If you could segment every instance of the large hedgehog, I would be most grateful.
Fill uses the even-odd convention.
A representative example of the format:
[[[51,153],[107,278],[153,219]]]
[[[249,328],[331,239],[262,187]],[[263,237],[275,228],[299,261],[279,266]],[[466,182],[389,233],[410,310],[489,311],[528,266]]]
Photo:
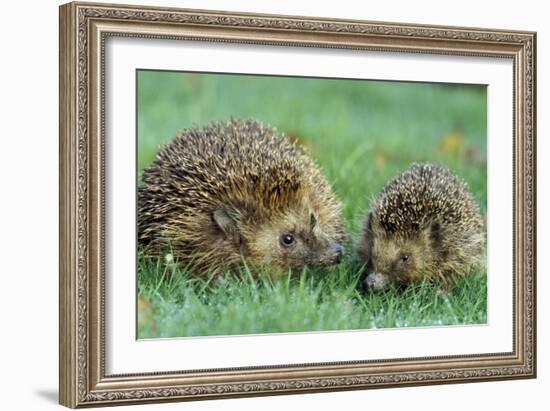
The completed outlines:
[[[380,290],[386,288],[391,282],[404,285],[417,280],[442,280],[443,287],[448,288],[458,276],[479,268],[483,260],[484,250],[484,239],[483,220],[477,205],[465,182],[442,166],[427,164],[413,164],[410,168],[390,181],[375,198],[368,213],[362,237],[358,245],[358,256],[367,265],[362,288],[369,290]]]
[[[138,189],[138,242],[148,255],[159,255],[170,252],[181,265],[191,266],[196,273],[219,273],[245,260],[252,265],[299,269],[305,266],[326,266],[338,263],[342,257],[344,235],[341,204],[315,164],[302,150],[290,143],[286,137],[256,121],[231,121],[211,124],[201,129],[186,130],[160,151],[152,165],[143,171],[143,183]]]

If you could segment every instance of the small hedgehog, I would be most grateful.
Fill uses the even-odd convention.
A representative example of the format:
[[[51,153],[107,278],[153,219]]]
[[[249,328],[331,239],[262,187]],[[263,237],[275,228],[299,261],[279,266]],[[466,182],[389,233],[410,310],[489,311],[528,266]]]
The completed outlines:
[[[458,276],[480,267],[483,260],[485,238],[480,210],[468,188],[466,183],[442,166],[429,164],[413,164],[410,168],[390,181],[375,198],[368,213],[363,234],[358,245],[358,257],[367,265],[362,284],[365,290],[381,290],[392,284],[405,285],[418,280],[442,280],[443,288],[448,288]]]
[[[344,231],[341,204],[311,158],[273,129],[253,120],[241,121],[232,119],[222,123],[213,123],[203,128],[186,130],[160,151],[152,165],[143,171],[142,184],[138,189],[138,242],[148,255],[160,255],[169,251],[181,265],[192,266],[195,273],[220,273],[245,260],[255,266],[265,266],[299,270],[305,266],[328,266],[339,262],[343,252]]]

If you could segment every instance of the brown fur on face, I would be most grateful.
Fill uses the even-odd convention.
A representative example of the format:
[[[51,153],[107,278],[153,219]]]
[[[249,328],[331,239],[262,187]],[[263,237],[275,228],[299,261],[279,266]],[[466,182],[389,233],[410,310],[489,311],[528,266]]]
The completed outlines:
[[[214,123],[202,129],[187,130],[160,151],[155,162],[143,172],[143,186],[138,189],[138,237],[140,245],[151,255],[159,254],[168,248],[181,265],[192,265],[196,273],[220,272],[245,260],[253,265],[300,269],[306,265],[315,266],[335,264],[341,258],[344,235],[341,205],[328,183],[312,160],[283,136],[255,121],[230,121],[223,123]],[[282,237],[288,240],[290,235],[292,241],[287,245]]]
[[[342,239],[341,234],[335,231],[330,225],[324,226],[317,220],[316,212],[307,207],[305,208],[294,208],[274,215],[267,221],[258,224],[250,225],[254,229],[247,231],[245,226],[241,231],[246,247],[246,252],[249,261],[256,265],[268,265],[282,267],[288,267],[299,270],[305,266],[327,266],[335,264],[340,261],[343,249],[340,243]]]
[[[415,281],[441,279],[445,283],[451,282],[458,276],[479,267],[482,261],[484,238],[482,218],[479,209],[465,183],[444,167],[429,164],[415,165],[388,183],[375,199],[368,214],[363,234],[358,245],[358,256],[366,265],[366,271],[363,283],[364,289],[381,290],[393,283],[405,285]]]

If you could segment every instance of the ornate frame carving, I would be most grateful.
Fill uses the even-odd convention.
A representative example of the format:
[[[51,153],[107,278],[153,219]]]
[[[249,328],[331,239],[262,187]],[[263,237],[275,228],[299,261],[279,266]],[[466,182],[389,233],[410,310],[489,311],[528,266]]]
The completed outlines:
[[[429,26],[252,14],[83,3],[70,3],[60,7],[60,403],[69,407],[148,402],[153,401],[208,399],[229,397],[463,382],[536,377],[536,291],[535,287],[536,255],[536,198],[535,83],[536,33],[451,27]],[[514,61],[514,274],[514,352],[479,355],[262,367],[134,375],[105,375],[104,367],[103,268],[104,252],[103,90],[104,41],[109,36],[183,39],[277,45],[382,50],[403,52],[485,56],[508,58]]]

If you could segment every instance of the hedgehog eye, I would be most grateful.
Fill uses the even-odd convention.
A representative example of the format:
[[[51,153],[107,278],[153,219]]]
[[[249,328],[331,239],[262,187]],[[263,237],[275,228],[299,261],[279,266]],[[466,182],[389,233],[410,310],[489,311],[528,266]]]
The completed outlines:
[[[411,258],[407,255],[402,255],[400,258],[400,262],[404,264],[408,263],[410,259]]]
[[[282,245],[287,246],[287,247],[292,245],[295,241],[295,239],[293,235],[289,233],[286,233],[282,235],[280,240]]]

